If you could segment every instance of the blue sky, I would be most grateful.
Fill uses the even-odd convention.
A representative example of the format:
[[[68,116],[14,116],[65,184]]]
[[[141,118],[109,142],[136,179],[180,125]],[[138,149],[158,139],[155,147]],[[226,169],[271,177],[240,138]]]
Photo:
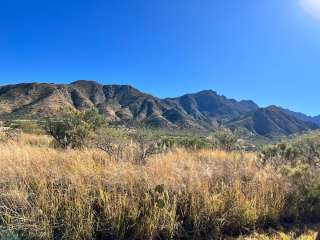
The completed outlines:
[[[206,89],[212,89],[224,95],[238,99],[252,99],[262,106],[275,104],[312,115],[320,114],[318,94],[320,87],[320,0],[200,0],[40,0],[0,0],[0,84],[24,82],[47,82],[66,83],[79,79],[94,79],[104,83],[130,84],[144,91],[160,97],[170,97]]]

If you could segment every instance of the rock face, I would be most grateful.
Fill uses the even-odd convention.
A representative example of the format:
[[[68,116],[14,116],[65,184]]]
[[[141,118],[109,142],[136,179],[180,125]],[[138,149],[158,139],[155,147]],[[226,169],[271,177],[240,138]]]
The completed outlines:
[[[28,83],[12,85],[8,85],[0,87],[0,118],[29,117],[34,115],[39,116],[51,116],[59,114],[61,109],[70,108],[74,108],[80,110],[84,110],[95,107],[111,121],[126,122],[131,121],[158,127],[181,128],[214,129],[220,122],[224,122],[233,127],[238,126],[245,127],[251,131],[266,136],[277,134],[290,134],[316,128],[313,124],[307,123],[287,113],[283,110],[279,108],[273,107],[265,109],[261,109],[252,101],[238,101],[221,96],[215,92],[210,90],[203,91],[193,94],[187,94],[183,96],[174,98],[160,99],[151,95],[141,92],[129,85],[102,85],[94,81],[80,80],[69,84]]]

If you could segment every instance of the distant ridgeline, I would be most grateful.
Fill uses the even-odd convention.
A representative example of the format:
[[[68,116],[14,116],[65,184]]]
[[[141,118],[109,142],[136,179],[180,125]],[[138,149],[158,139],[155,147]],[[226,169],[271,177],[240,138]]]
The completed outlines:
[[[317,129],[320,125],[320,117],[311,117],[274,106],[261,108],[252,101],[238,101],[224,97],[211,90],[202,91],[194,94],[187,94],[180,97],[161,99],[142,92],[128,85],[102,85],[94,81],[81,80],[68,84],[28,83],[4,86],[0,87],[0,118],[4,119],[21,118],[27,118],[31,116],[37,116],[41,117],[58,115],[62,109],[74,108],[80,111],[95,107],[110,121],[126,123],[133,122],[159,128],[172,128],[191,129],[212,130],[221,125],[234,129],[241,128],[251,133],[270,138],[295,134]]]

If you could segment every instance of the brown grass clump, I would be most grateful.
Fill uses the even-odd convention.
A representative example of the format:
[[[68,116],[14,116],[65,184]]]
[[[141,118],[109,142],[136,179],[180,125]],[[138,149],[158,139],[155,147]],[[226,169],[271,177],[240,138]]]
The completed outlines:
[[[121,162],[115,162],[104,153],[96,149],[72,150],[54,149],[50,147],[50,139],[45,136],[22,135],[20,140],[0,143],[0,227],[19,235],[23,239],[179,239],[183,238],[202,239],[214,239],[226,234],[235,234],[278,223],[285,205],[288,187],[285,177],[268,167],[258,167],[255,154],[233,153],[207,150],[191,151],[179,149],[153,156],[146,165],[136,165],[132,159]]]

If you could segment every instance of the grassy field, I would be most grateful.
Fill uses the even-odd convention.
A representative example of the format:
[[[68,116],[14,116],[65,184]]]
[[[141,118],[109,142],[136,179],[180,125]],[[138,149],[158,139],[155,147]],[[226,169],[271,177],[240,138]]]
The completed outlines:
[[[312,204],[313,209],[300,209],[301,190],[299,184],[292,180],[291,175],[267,165],[260,165],[256,153],[228,152],[216,150],[197,150],[175,149],[150,157],[146,164],[138,164],[134,161],[135,149],[128,146],[125,151],[124,161],[116,161],[111,156],[100,150],[93,148],[77,150],[52,148],[50,137],[42,135],[23,134],[13,140],[2,140],[0,144],[0,224],[1,232],[0,239],[222,239],[232,238],[237,239],[315,239],[317,229],[307,228],[296,235],[297,231],[285,231],[280,229],[284,222],[297,222],[301,225],[310,223],[306,219],[319,219],[318,205]],[[319,177],[319,172],[313,172],[312,179]],[[271,228],[278,229],[278,232],[266,231]],[[319,201],[318,194],[311,201]],[[320,191],[316,186],[312,191]],[[307,206],[311,206],[309,202],[303,202]],[[309,181],[304,174],[303,179]]]

